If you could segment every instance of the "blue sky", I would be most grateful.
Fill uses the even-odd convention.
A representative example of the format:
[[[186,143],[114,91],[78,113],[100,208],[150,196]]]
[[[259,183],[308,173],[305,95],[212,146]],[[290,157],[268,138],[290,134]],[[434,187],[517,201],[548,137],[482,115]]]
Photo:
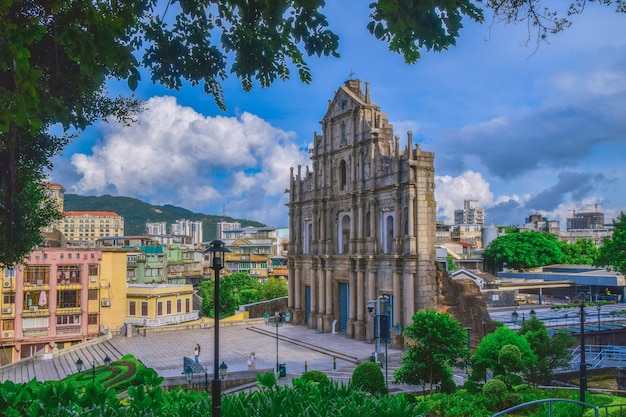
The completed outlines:
[[[113,123],[98,124],[80,135],[55,162],[49,179],[62,184],[70,194],[133,196],[154,204],[172,204],[199,212],[256,220],[272,226],[286,226],[290,167],[310,165],[307,150],[334,91],[351,76],[370,83],[371,99],[387,114],[396,134],[404,140],[409,129],[424,150],[435,152],[437,219],[451,223],[454,209],[462,208],[464,199],[476,199],[485,210],[487,224],[521,224],[533,212],[564,222],[573,212],[601,210],[609,221],[626,208],[626,14],[618,15],[610,8],[588,3],[585,13],[574,17],[572,27],[537,46],[525,25],[475,24],[467,21],[455,48],[440,53],[424,52],[416,65],[409,65],[366,31],[369,12],[366,1],[328,1],[326,11],[331,28],[340,36],[340,58],[308,58],[314,81],[307,86],[294,79],[244,94],[237,79],[229,79],[224,85],[228,110],[222,113],[200,88],[186,87],[177,93],[152,84],[146,75],[135,94],[148,103],[137,124],[127,128]]]

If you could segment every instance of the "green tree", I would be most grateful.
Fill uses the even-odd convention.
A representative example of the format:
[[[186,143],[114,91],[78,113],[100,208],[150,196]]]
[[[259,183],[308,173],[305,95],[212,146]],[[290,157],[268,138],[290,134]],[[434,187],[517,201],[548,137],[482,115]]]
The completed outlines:
[[[592,265],[595,263],[598,256],[598,249],[592,239],[578,239],[573,245],[565,241],[560,241],[561,249],[563,256],[562,263],[566,264],[581,265]]]
[[[510,268],[517,269],[522,269],[552,264],[556,263],[560,263],[563,257],[557,237],[553,234],[533,231],[515,233],[501,236],[492,241],[485,251],[484,255],[485,261],[489,264],[499,268],[505,264]]]
[[[536,362],[530,364],[525,368],[524,373],[528,381],[536,385],[549,382],[552,378],[555,369],[567,367],[571,359],[570,348],[575,344],[575,338],[568,332],[564,330],[560,330],[551,337],[550,337],[543,321],[540,320],[535,317],[530,317],[532,319],[524,321],[518,333],[526,339],[537,358]]]
[[[507,369],[504,363],[499,363],[499,356],[501,351],[504,346],[511,345],[516,346],[520,353],[521,363],[522,369],[527,367],[536,362],[537,359],[528,342],[524,337],[518,335],[512,330],[504,326],[500,326],[493,332],[484,337],[472,358],[472,369],[471,378],[475,381],[486,380],[487,371],[491,370],[494,377],[498,375],[508,375]]]
[[[288,289],[286,281],[282,278],[270,277],[267,281],[263,282],[260,286],[260,292],[262,300],[268,300],[288,296]]]
[[[599,250],[598,257],[594,265],[600,267],[606,267],[609,269],[613,269],[626,276],[626,215],[622,211],[617,219],[613,219],[613,232],[612,237],[603,240],[603,243]]]
[[[260,290],[260,285],[258,279],[252,277],[246,273],[235,273],[229,275],[220,277],[220,311],[222,316],[230,315],[242,304],[246,304],[261,301]],[[208,280],[200,283],[199,290],[203,300],[202,305],[202,313],[206,316],[213,317],[214,307],[214,280]]]
[[[122,97],[110,99],[104,87],[109,79],[125,80],[132,91],[140,81],[140,69],[145,68],[153,82],[175,90],[185,85],[201,85],[205,93],[212,95],[218,107],[225,109],[222,83],[231,74],[239,79],[244,91],[251,91],[254,85],[268,87],[275,81],[289,79],[294,70],[302,82],[309,83],[312,77],[304,56],[338,56],[339,37],[329,29],[326,16],[322,12],[325,0],[236,1],[232,0],[130,0],[54,0],[50,2],[27,2],[20,0],[5,0],[0,7],[0,158],[0,263],[11,264],[20,261],[41,238],[35,230],[48,224],[53,217],[46,208],[50,207],[42,193],[31,191],[45,180],[44,169],[51,168],[51,158],[65,147],[69,131],[79,131],[97,120],[112,117],[128,121],[139,108],[138,101]],[[440,51],[455,45],[464,18],[479,22],[484,20],[482,7],[492,9],[496,19],[512,22],[526,21],[538,30],[538,39],[563,30],[570,22],[540,5],[542,0],[473,2],[469,0],[453,0],[429,2],[377,0],[369,4],[371,21],[366,27],[372,35],[388,44],[391,51],[402,54],[406,63],[416,63],[422,49]],[[582,12],[586,1],[569,4],[568,15]],[[618,12],[626,11],[622,1],[596,0],[600,4],[615,5]],[[52,126],[61,126],[63,134],[56,136],[49,133]]]
[[[446,259],[448,270],[450,272],[452,272],[456,271],[457,267],[456,268],[455,258],[449,253],[448,252]]]
[[[430,385],[431,392],[434,385],[451,379],[453,366],[463,366],[469,355],[466,343],[466,331],[458,321],[454,319],[447,313],[439,313],[433,310],[428,309],[423,311],[415,313],[412,318],[412,323],[404,329],[403,336],[408,340],[407,353],[403,355],[401,367],[394,371],[394,377],[396,381],[412,384],[422,384],[426,382]]]

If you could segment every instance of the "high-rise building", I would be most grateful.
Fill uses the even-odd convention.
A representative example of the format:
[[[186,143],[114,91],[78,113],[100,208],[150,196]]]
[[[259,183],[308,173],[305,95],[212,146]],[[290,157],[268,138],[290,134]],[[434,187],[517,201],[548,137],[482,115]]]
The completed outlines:
[[[587,229],[597,229],[604,228],[604,213],[600,212],[584,212],[582,213],[575,213],[573,218],[567,218],[566,222],[566,226],[568,231],[574,230]]]
[[[203,238],[202,221],[193,221],[182,219],[177,221],[171,225],[171,235],[187,236],[191,238],[191,244],[198,244],[203,242]]]
[[[146,234],[151,235],[166,235],[167,233],[167,223],[165,222],[147,222],[146,225]]]
[[[217,222],[217,239],[224,241],[226,238],[225,232],[229,230],[242,228],[241,227],[241,223],[237,222],[231,222],[219,221],[221,222]]]
[[[373,327],[367,305],[372,301],[388,316],[391,324],[406,327],[415,312],[435,305],[437,295],[435,241],[434,153],[420,150],[409,131],[404,145],[395,134],[386,114],[371,101],[368,82],[363,92],[360,80],[350,80],[336,91],[321,122],[322,132],[314,135],[313,147],[310,151],[312,168],[292,167],[289,194],[290,239],[288,255],[289,275],[289,306],[296,324],[304,324],[324,332],[338,331],[358,340],[373,340]],[[393,343],[400,342],[393,334]]]
[[[454,210],[454,224],[484,224],[484,209],[480,208],[478,200],[465,200],[463,210]]]

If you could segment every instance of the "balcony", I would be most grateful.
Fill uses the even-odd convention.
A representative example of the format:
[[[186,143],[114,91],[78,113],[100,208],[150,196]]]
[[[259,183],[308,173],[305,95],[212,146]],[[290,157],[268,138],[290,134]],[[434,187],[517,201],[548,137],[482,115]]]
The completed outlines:
[[[81,327],[79,326],[66,326],[60,327],[62,326],[57,326],[56,333],[57,335],[66,334],[80,334],[81,332]]]
[[[24,329],[23,332],[23,336],[24,338],[31,337],[35,337],[48,336],[49,334],[49,329],[47,328],[34,328],[32,329]]]

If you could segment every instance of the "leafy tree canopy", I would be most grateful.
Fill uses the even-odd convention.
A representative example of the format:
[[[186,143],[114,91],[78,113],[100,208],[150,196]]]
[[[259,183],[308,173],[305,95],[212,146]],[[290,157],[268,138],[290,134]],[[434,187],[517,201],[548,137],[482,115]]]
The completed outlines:
[[[563,258],[559,243],[555,235],[548,233],[532,231],[510,234],[498,237],[490,243],[484,254],[485,260],[488,264],[494,265],[499,267],[505,264],[510,268],[517,269],[522,269],[552,264],[561,262]]]
[[[451,376],[453,365],[463,365],[463,360],[470,355],[466,345],[466,332],[459,322],[446,313],[439,313],[433,310],[427,310],[415,313],[412,318],[412,323],[405,328],[402,335],[411,341],[403,358],[401,367],[394,372],[394,377],[397,381],[415,384],[429,383],[431,390],[433,385],[448,380]]]
[[[598,257],[594,264],[595,266],[602,267],[606,267],[610,269],[614,269],[624,275],[626,275],[626,215],[622,211],[616,220],[613,221],[614,228],[612,237],[604,240],[602,245],[599,250]]]
[[[570,348],[575,344],[575,338],[568,332],[562,329],[550,337],[543,321],[540,320],[533,316],[530,320],[526,320],[522,324],[519,334],[527,340],[531,348],[537,357],[537,361],[531,364],[523,370],[528,381],[535,384],[546,383],[550,381],[555,369],[567,367],[571,358]]]
[[[123,97],[110,98],[105,89],[106,81],[112,79],[125,80],[132,91],[140,81],[140,68],[147,69],[152,82],[177,90],[185,84],[202,86],[205,93],[212,95],[219,108],[227,106],[221,83],[230,75],[240,79],[244,91],[251,91],[254,85],[268,87],[275,81],[289,79],[293,70],[302,82],[309,83],[312,77],[305,58],[312,56],[338,56],[339,37],[328,28],[324,0],[237,1],[233,0],[53,0],[46,2],[7,0],[0,4],[0,167],[0,264],[19,263],[34,244],[42,240],[36,230],[49,224],[51,203],[33,188],[45,181],[44,170],[51,168],[51,158],[62,151],[72,131],[81,130],[95,121],[112,117],[129,123],[142,105],[136,100]],[[502,1],[440,0],[425,2],[409,0],[378,0],[369,4],[371,19],[366,29],[378,39],[387,43],[391,51],[402,54],[406,63],[415,63],[420,57],[420,50],[441,51],[455,45],[464,18],[482,23],[485,8],[491,9],[496,19],[512,23],[526,21],[537,30],[537,39],[567,28],[569,21],[544,6],[545,0]],[[594,0],[601,4],[614,5],[619,13],[626,10],[623,0]],[[586,2],[572,1],[567,14],[581,13]],[[61,126],[64,133],[57,136],[48,133],[54,125]]]
[[[476,381],[485,379],[488,369],[492,370],[494,377],[498,375],[507,375],[512,369],[507,370],[506,365],[510,365],[510,362],[505,361],[501,363],[499,360],[502,348],[508,345],[513,345],[519,350],[521,363],[515,365],[515,369],[519,368],[523,369],[531,364],[536,362],[537,358],[526,339],[518,335],[508,327],[500,326],[492,333],[484,337],[472,358],[472,369],[471,378]]]
[[[560,241],[561,251],[563,255],[562,263],[576,265],[592,265],[595,263],[598,256],[598,249],[592,239],[578,239],[575,243],[571,244],[565,241]]]

